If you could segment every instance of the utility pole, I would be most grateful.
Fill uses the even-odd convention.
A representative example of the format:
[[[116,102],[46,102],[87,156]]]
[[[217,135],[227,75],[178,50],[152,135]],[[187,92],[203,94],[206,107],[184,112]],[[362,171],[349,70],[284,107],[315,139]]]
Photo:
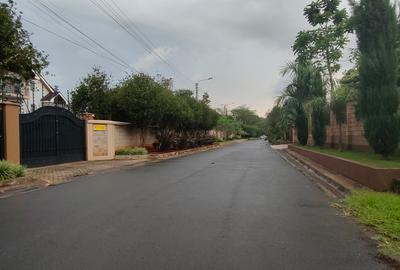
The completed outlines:
[[[195,95],[197,101],[198,99],[199,85],[199,83],[198,81],[195,85]]]

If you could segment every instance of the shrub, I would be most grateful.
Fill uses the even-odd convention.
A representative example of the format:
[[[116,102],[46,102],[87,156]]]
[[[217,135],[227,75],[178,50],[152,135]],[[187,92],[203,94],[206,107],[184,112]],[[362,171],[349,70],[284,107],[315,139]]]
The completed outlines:
[[[137,155],[144,155],[148,154],[148,152],[145,148],[137,147],[132,147],[134,148],[130,148],[120,149],[116,151],[116,155],[128,155],[132,156]]]
[[[312,134],[314,141],[315,145],[320,146],[322,146],[321,147],[325,145],[327,135],[326,131],[326,127],[329,122],[329,113],[327,109],[327,106],[324,99],[318,98],[320,99],[315,100],[313,105],[312,114]]]
[[[302,110],[300,110],[297,116],[296,121],[297,135],[300,145],[307,145],[308,139],[308,121],[304,111]]]
[[[3,181],[11,179],[25,176],[26,171],[25,167],[24,167],[20,165],[16,165],[4,160],[0,161],[0,182]]]

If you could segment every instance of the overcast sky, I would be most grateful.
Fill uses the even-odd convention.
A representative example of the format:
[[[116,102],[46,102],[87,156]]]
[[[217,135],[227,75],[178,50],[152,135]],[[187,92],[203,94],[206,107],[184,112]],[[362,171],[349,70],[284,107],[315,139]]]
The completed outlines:
[[[40,0],[107,49],[135,69],[152,75],[161,74],[166,77],[173,77],[175,81],[174,88],[194,88],[194,82],[212,76],[214,80],[201,83],[200,88],[210,94],[214,106],[235,103],[231,106],[247,105],[263,116],[273,105],[274,100],[285,84],[279,73],[282,66],[293,58],[291,47],[297,32],[308,27],[303,16],[303,9],[312,0],[295,0],[289,1],[277,0],[104,0],[114,7],[112,1],[124,12],[135,25],[130,25],[146,35],[152,47],[168,64],[164,63],[157,57],[150,53],[110,18],[93,4],[92,0]],[[33,33],[32,40],[37,47],[49,54],[50,65],[48,69],[51,75],[45,77],[53,84],[59,86],[62,91],[72,90],[93,66],[99,66],[112,75],[113,82],[117,83],[129,69],[117,65],[82,48],[73,45],[28,23],[24,23],[25,28]],[[37,4],[39,0],[16,0],[18,9],[23,11],[23,17],[63,36],[91,48],[103,55],[108,55],[96,45],[85,42],[78,33],[42,10],[35,7],[32,2]]]

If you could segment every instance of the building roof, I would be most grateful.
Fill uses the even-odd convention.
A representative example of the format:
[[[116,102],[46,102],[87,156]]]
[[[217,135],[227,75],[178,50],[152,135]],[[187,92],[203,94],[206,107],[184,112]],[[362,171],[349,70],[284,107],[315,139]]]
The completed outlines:
[[[53,88],[47,81],[44,77],[39,74],[37,74],[38,79],[39,79],[44,86],[48,89],[49,93],[41,99],[41,101],[45,101],[54,102],[55,98],[59,96],[60,97],[62,98],[66,105],[68,103],[66,98],[62,95],[62,93]]]
[[[41,100],[42,101],[54,102],[54,101],[56,97],[60,97],[65,103],[66,105],[67,103],[67,101],[65,97],[59,92],[50,92],[50,93],[43,97]]]

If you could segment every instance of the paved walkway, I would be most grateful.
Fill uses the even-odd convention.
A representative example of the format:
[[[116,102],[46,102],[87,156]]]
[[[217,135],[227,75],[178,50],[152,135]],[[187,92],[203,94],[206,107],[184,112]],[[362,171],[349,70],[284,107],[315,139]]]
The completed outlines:
[[[372,243],[366,240],[360,227],[344,217],[338,209],[332,208],[330,199],[308,179],[282,159],[275,151],[258,141],[251,142],[139,167],[80,177],[71,183],[0,200],[0,269],[86,269],[203,270],[217,269],[242,270],[296,270],[300,269],[309,270],[379,270],[388,268],[375,259],[376,250]]]

